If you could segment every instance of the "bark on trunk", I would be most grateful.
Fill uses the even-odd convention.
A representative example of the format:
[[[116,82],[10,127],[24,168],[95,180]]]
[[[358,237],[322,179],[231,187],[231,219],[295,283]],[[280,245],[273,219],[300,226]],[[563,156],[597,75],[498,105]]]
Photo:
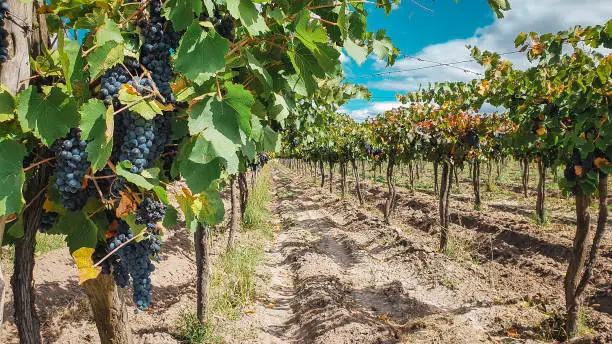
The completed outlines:
[[[208,304],[208,299],[211,271],[211,266],[209,257],[210,245],[210,236],[209,227],[199,224],[194,236],[196,257],[196,270],[197,278],[196,282],[197,304],[197,317],[201,324],[205,324]]]
[[[480,210],[481,205],[480,188],[480,163],[477,159],[473,164],[472,171],[472,179],[475,199],[474,206],[477,210]]]
[[[347,163],[343,162],[340,164],[341,182],[341,191],[342,197],[345,197],[346,187],[346,164]]]
[[[334,164],[332,160],[330,160],[329,163],[330,174],[329,177],[329,189],[330,193],[333,193],[333,174]]]
[[[420,164],[418,160],[415,165],[415,172],[416,180],[419,181],[420,179],[420,174],[419,169],[420,171]]]
[[[545,192],[545,176],[546,168],[542,158],[538,158],[538,186],[537,193],[536,210],[536,214],[541,224],[545,223],[544,222],[544,214]]]
[[[527,159],[522,159],[523,168],[522,183],[524,196],[527,197],[528,195],[528,191],[529,171],[529,163]]]
[[[229,231],[227,249],[228,251],[233,247],[235,238],[235,234],[238,230],[239,226],[238,217],[238,209],[236,197],[235,176],[230,176],[230,197],[231,209],[229,225]]]
[[[440,222],[441,230],[440,247],[440,251],[442,252],[446,251],[448,239],[448,227],[450,214],[449,213],[449,204],[450,194],[452,183],[452,175],[453,167],[447,162],[442,163],[442,173],[440,187],[440,195],[439,204]]]
[[[392,181],[393,173],[394,161],[394,157],[390,155],[389,161],[387,167],[386,179],[388,188],[388,193],[386,202],[385,207],[385,223],[389,225],[390,224],[391,212],[393,203],[395,196],[395,188]]]
[[[40,222],[40,218],[43,211],[42,206],[45,199],[45,191],[41,192],[47,185],[52,171],[47,165],[42,165],[32,172],[24,195],[26,202],[31,205],[23,213],[24,237],[15,244],[15,256],[14,273],[11,280],[14,300],[15,322],[19,332],[20,342],[24,344],[41,343],[40,330],[40,323],[36,312],[33,276],[34,256],[36,241],[36,235]]]
[[[362,204],[364,203],[360,185],[360,178],[357,166],[355,160],[351,160],[352,170],[353,168],[353,173],[355,177],[355,185],[356,191],[360,205],[364,205]]]
[[[325,175],[324,164],[322,160],[319,163],[321,179],[321,187],[324,187],[325,179]]]
[[[240,202],[240,210],[241,220],[244,221],[244,217],[248,201],[249,192],[248,189],[246,177],[244,172],[243,172],[239,174],[238,179],[239,190]]]
[[[434,177],[434,194],[437,195],[439,194],[438,181],[438,163],[436,162],[433,163]]]
[[[588,212],[588,208],[590,203],[590,196],[578,192],[576,199],[577,229],[572,249],[570,253],[568,268],[565,278],[564,285],[566,301],[566,332],[571,339],[577,335],[577,324],[579,308],[585,288],[589,282],[592,275],[592,269],[595,264],[600,243],[605,233],[607,225],[608,208],[607,201],[607,186],[608,176],[600,171],[598,188],[599,198],[599,211],[597,221],[597,227],[587,259],[586,253],[588,245],[586,241],[589,235],[590,227],[590,216]]]
[[[408,165],[409,169],[409,173],[410,187],[412,192],[414,192],[414,174],[413,165],[411,161],[410,161]]]
[[[361,160],[362,173],[362,177],[365,179],[367,179],[365,165],[365,160]]]
[[[105,275],[101,274],[95,279],[86,281],[83,286],[88,297],[96,325],[100,338],[101,344],[128,344],[132,343],[132,336],[129,324],[129,315],[126,303],[120,298],[114,281],[112,275]]]

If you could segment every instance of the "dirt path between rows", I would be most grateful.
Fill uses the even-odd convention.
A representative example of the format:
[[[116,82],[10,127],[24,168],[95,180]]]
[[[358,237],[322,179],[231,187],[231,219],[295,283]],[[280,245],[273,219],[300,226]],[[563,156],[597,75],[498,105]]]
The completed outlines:
[[[538,332],[550,316],[533,295],[524,295],[524,288],[516,288],[515,281],[492,270],[495,266],[456,261],[434,250],[429,234],[411,227],[400,229],[384,225],[378,217],[358,209],[350,200],[343,200],[310,183],[309,177],[298,176],[278,165],[274,174],[276,197],[274,212],[281,223],[281,230],[266,252],[267,263],[261,272],[270,276],[265,294],[248,314],[236,323],[237,328],[252,333],[257,343],[492,343],[506,342],[527,343],[542,342]]]

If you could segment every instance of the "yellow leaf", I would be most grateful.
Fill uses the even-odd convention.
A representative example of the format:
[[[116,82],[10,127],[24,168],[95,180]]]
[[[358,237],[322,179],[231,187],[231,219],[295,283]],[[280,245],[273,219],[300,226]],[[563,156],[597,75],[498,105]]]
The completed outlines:
[[[82,247],[72,253],[72,255],[77,265],[79,278],[79,284],[81,284],[88,280],[97,278],[101,270],[101,267],[93,267],[94,263],[91,257],[95,250],[94,248]]]
[[[541,136],[542,135],[546,134],[547,130],[545,126],[544,128],[543,126],[541,127],[540,128],[536,130],[537,135]]]
[[[387,313],[384,314],[377,317],[379,318],[379,319],[383,321],[388,321],[389,319],[389,317]]]
[[[541,114],[538,114],[538,119],[540,120],[544,120],[544,116],[545,117],[543,113],[539,113]]]
[[[578,165],[575,165],[574,167],[576,176],[581,177],[583,174],[583,170],[582,166]]]
[[[594,159],[594,165],[598,168],[603,167],[601,166],[606,166],[609,162],[606,158],[602,158],[601,157]]]
[[[521,336],[517,333],[519,332],[515,329],[507,329],[509,330],[505,330],[506,335],[509,337],[515,338],[519,338]]]
[[[243,313],[246,315],[252,315],[256,313],[254,310],[248,310]]]
[[[47,198],[43,204],[43,209],[48,212],[52,212],[53,210],[53,205],[51,201],[50,202]]]

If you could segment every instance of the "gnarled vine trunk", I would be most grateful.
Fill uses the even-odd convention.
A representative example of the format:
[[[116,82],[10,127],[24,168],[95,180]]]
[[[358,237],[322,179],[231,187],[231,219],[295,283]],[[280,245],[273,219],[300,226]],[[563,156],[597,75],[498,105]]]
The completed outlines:
[[[88,297],[100,339],[102,344],[132,344],[132,336],[129,325],[129,321],[127,307],[126,303],[120,298],[112,275],[100,274],[97,278],[86,281],[83,286]]]
[[[330,193],[333,193],[333,174],[334,164],[333,160],[330,159],[329,162],[330,175],[329,176],[329,187]]]
[[[41,6],[42,1],[35,1],[27,3],[17,0],[6,0],[11,16],[17,20],[5,19],[4,28],[9,34],[6,38],[8,42],[8,60],[0,65],[0,84],[4,85],[14,95],[29,86],[31,72],[30,65],[30,57],[35,58],[41,54],[43,45],[48,46],[48,32],[44,14],[38,14],[37,9]],[[39,320],[33,319],[33,324],[18,324],[15,320],[20,332],[31,330],[38,332],[28,334],[22,343],[30,339],[40,341],[39,334],[39,327],[35,324]],[[3,321],[4,298],[6,282],[3,273],[0,267],[0,325]],[[27,273],[22,276],[18,280],[26,285],[20,287],[25,293],[32,283],[32,275]],[[32,310],[35,319],[34,298],[21,298],[20,301],[32,303],[28,305],[19,305],[20,308]],[[6,222],[6,218],[0,220],[0,243],[3,236]],[[20,246],[30,252],[29,247]],[[21,257],[28,252],[20,252]],[[33,263],[33,257],[27,259]],[[36,223],[34,231],[39,227]],[[3,330],[0,326],[0,335]]]
[[[46,188],[52,172],[50,167],[43,164],[31,171],[28,185],[25,187],[24,198],[29,205],[22,213],[24,234],[23,238],[15,244],[15,257],[14,272],[11,280],[14,302],[14,311],[15,323],[18,329],[21,344],[41,343],[40,328],[40,322],[36,312],[33,276],[34,256],[36,241],[36,236],[43,210],[42,206],[45,200]]]
[[[201,324],[205,324],[208,305],[208,300],[211,272],[211,265],[209,256],[210,252],[210,227],[198,224],[198,228],[194,234],[194,241],[196,257],[196,299],[197,317]]]
[[[393,155],[391,155],[388,162],[386,176],[386,180],[388,188],[388,192],[387,199],[385,205],[385,214],[384,212],[385,219],[385,223],[389,225],[390,223],[391,213],[394,199],[396,194],[392,179],[393,177],[393,170],[395,161],[393,160],[395,159]]]
[[[593,268],[595,264],[600,243],[607,227],[608,207],[607,203],[608,193],[607,187],[608,177],[605,173],[599,172],[598,194],[599,198],[599,209],[597,221],[597,227],[587,257],[587,251],[588,247],[587,240],[590,230],[590,216],[588,209],[590,202],[590,195],[584,195],[579,189],[576,198],[576,210],[577,226],[572,248],[569,255],[569,263],[564,282],[567,315],[566,320],[566,332],[569,338],[574,337],[577,333],[577,324],[579,307],[581,302],[584,291],[591,278]]]
[[[476,159],[472,165],[472,180],[475,199],[474,202],[474,207],[479,210],[481,206],[480,183],[480,162]]]
[[[228,237],[227,250],[229,250],[233,247],[235,238],[235,234],[238,230],[239,226],[238,215],[237,197],[236,188],[235,184],[236,176],[231,176],[229,181],[230,193],[230,201],[231,207],[229,223],[229,232]]]
[[[342,162],[341,164],[340,162],[341,183],[341,193],[342,197],[345,197],[346,187],[346,162]]]
[[[238,176],[239,195],[240,201],[240,208],[241,220],[244,221],[244,217],[248,201],[249,194],[247,182],[245,174],[245,172],[241,172]]]
[[[545,199],[545,177],[546,167],[542,158],[540,157],[538,160],[538,185],[537,192],[536,209],[536,213],[537,217],[541,224],[545,221],[544,207]]]
[[[450,217],[449,208],[449,202],[452,183],[452,173],[453,169],[452,165],[448,162],[442,162],[442,173],[440,186],[439,209],[441,232],[440,245],[439,250],[442,252],[446,251],[447,247],[448,239],[448,229]]]
[[[411,160],[408,164],[409,170],[409,178],[411,191],[414,192],[414,175],[413,164]]]
[[[528,159],[522,159],[523,170],[522,177],[522,183],[524,196],[526,197],[528,196],[528,192],[529,172],[529,164]]]
[[[438,180],[438,162],[434,162],[433,164],[434,178],[434,194],[437,195],[439,194]]]
[[[351,160],[351,164],[354,176],[355,176],[355,187],[358,198],[360,205],[363,205],[364,201],[363,200],[362,191],[361,193],[360,178],[359,173],[355,160]]]
[[[321,160],[319,163],[320,172],[321,178],[321,183],[320,187],[324,187],[325,179],[325,173],[324,166],[324,162]]]

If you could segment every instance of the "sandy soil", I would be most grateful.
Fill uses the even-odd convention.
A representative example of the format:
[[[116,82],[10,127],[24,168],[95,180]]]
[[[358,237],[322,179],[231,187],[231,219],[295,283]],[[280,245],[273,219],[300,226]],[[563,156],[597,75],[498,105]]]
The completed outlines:
[[[517,211],[519,204],[495,202],[482,212],[475,212],[464,194],[454,197],[452,204],[452,222],[453,250],[449,255],[436,252],[439,234],[436,229],[437,205],[435,198],[424,193],[413,194],[401,188],[392,226],[384,225],[379,208],[386,191],[378,185],[365,187],[367,206],[361,208],[352,196],[343,199],[313,184],[311,177],[300,176],[277,165],[273,173],[275,197],[272,211],[280,229],[266,248],[265,263],[258,267],[259,298],[243,312],[243,316],[226,324],[228,330],[222,334],[228,343],[528,343],[552,342],[543,337],[555,311],[562,309],[562,280],[566,265],[564,258],[571,242],[571,231],[555,225],[545,229],[536,226]],[[164,249],[164,261],[158,265],[152,277],[154,288],[151,310],[132,316],[130,321],[137,343],[166,344],[179,342],[173,335],[180,314],[194,307],[195,282],[192,239],[184,230],[170,231]],[[100,343],[84,292],[77,284],[76,270],[66,250],[57,250],[38,257],[35,268],[37,302],[45,340],[49,343]],[[608,235],[604,241],[594,280],[587,292],[588,318],[595,332],[588,341],[595,343],[612,342],[610,287],[612,279],[612,246]],[[1,343],[18,343],[12,319],[12,297],[8,294]],[[223,238],[215,238],[217,250],[224,246]]]

